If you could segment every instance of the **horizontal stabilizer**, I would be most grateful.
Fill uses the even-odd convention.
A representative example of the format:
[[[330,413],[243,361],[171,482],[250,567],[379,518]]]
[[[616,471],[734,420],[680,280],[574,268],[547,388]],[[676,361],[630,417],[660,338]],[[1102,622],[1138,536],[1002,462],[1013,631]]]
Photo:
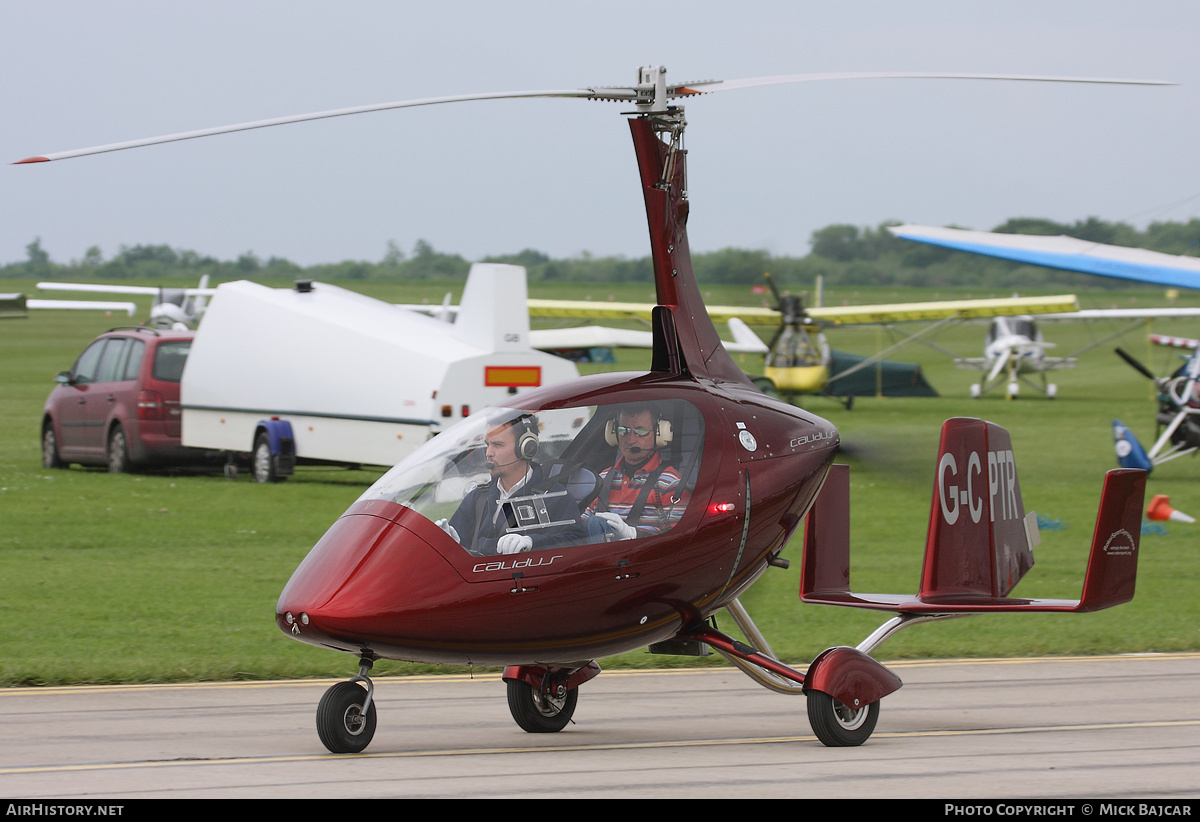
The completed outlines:
[[[805,603],[838,605],[926,616],[1008,611],[1048,612],[1101,610],[1127,601],[1133,597],[1146,471],[1118,468],[1106,474],[1081,600],[1025,599],[1008,596],[1033,562],[1032,550],[1037,544],[1036,514],[1024,512],[1008,433],[997,425],[973,419],[952,419],[943,428],[920,590],[916,595],[851,593],[849,581],[849,483],[847,467],[834,465],[807,519],[800,595]]]

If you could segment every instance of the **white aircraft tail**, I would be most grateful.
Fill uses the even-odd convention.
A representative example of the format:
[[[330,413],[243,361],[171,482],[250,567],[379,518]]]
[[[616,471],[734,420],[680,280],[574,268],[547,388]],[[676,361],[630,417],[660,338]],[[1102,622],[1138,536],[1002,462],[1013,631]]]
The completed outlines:
[[[519,266],[485,263],[472,264],[455,322],[455,335],[464,342],[482,349],[500,352],[530,350],[529,325],[525,268]]]
[[[198,293],[191,296],[190,304],[186,309],[187,313],[198,321],[207,306],[208,299],[209,275],[205,274],[200,279],[198,287]]]

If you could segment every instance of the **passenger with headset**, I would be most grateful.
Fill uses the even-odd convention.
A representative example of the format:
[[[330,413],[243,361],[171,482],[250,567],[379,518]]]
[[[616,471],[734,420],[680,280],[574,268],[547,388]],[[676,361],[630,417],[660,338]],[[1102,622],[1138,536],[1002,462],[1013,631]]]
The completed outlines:
[[[665,464],[661,451],[673,441],[674,433],[670,420],[660,418],[655,408],[648,404],[627,405],[606,425],[606,441],[618,449],[618,457],[614,465],[601,473],[597,497],[583,514],[589,541],[614,541],[658,534],[670,528],[681,518],[686,507],[688,494],[683,487],[682,476],[676,467]]]
[[[493,481],[472,488],[451,518],[438,520],[436,524],[474,555],[487,556],[545,549],[584,541],[578,505],[561,484],[545,479],[541,466],[533,462],[539,448],[538,421],[533,415],[525,414],[488,431],[485,438],[485,460]]]

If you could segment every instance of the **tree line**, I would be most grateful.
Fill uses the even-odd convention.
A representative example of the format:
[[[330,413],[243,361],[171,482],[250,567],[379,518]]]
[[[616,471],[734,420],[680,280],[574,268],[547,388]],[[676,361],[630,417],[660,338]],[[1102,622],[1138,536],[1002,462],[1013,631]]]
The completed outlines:
[[[884,223],[872,228],[835,223],[811,234],[811,253],[805,257],[774,256],[763,250],[727,249],[693,254],[693,265],[700,283],[759,284],[767,271],[781,283],[811,283],[818,274],[832,286],[970,287],[984,284],[993,288],[1078,287],[1122,287],[1118,281],[1098,281],[1093,277],[1018,264],[896,239]],[[123,246],[109,259],[95,245],[79,260],[56,262],[36,237],[26,248],[26,260],[0,266],[0,277],[70,280],[159,280],[208,276],[213,283],[236,279],[288,281],[299,278],[322,280],[449,280],[465,278],[471,262],[457,254],[435,250],[429,242],[420,239],[407,254],[392,240],[379,261],[347,261],[304,267],[274,255],[265,260],[249,251],[230,261],[162,245]],[[1125,223],[1111,223],[1091,217],[1071,224],[1033,218],[1013,218],[992,230],[996,232],[1071,236],[1100,243],[1145,248],[1176,255],[1200,254],[1200,221],[1151,223],[1143,232]],[[577,257],[556,259],[532,248],[515,253],[480,260],[525,266],[530,282],[651,282],[651,258],[598,257],[586,252]]]

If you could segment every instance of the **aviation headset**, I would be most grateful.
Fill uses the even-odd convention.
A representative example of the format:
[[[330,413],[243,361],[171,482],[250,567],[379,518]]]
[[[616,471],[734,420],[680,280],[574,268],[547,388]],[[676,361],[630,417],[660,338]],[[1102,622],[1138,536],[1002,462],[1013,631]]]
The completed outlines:
[[[532,415],[522,415],[512,422],[514,437],[514,455],[519,460],[530,461],[537,455],[539,447],[538,424],[537,418]]]
[[[636,415],[648,410],[651,414],[653,422],[652,429],[654,433],[654,448],[658,450],[663,449],[673,441],[673,427],[670,420],[659,418],[655,409],[648,407],[623,408],[619,414],[609,419],[605,427],[605,439],[608,445],[616,447],[619,440],[616,429],[620,415],[631,416]]]

